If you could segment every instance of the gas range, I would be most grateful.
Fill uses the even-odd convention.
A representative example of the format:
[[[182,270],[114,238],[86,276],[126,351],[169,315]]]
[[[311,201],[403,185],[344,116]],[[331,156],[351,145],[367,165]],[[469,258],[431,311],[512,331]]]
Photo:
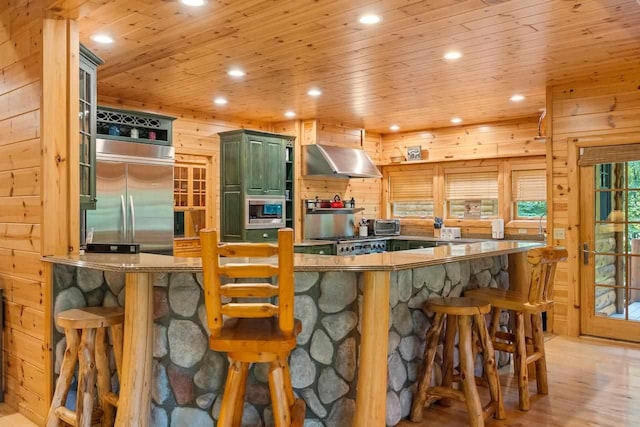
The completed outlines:
[[[339,236],[341,237],[330,238],[336,240],[336,255],[356,255],[376,253],[387,252],[387,240],[376,236],[363,237],[357,236]]]

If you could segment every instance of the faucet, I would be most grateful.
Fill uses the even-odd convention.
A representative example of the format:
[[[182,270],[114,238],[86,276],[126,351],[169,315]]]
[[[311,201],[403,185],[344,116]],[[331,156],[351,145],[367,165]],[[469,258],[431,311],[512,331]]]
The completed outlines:
[[[546,218],[546,213],[545,213],[541,215],[540,214],[539,221],[538,236],[541,237],[546,237],[545,234],[547,234],[543,232],[542,221],[545,216]]]

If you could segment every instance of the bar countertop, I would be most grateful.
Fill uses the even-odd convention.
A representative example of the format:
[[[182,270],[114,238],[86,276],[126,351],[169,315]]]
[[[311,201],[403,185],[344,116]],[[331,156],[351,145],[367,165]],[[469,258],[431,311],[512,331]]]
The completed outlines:
[[[490,256],[503,255],[527,251],[532,248],[542,246],[542,242],[522,241],[488,241],[454,244],[435,247],[374,254],[347,256],[316,255],[310,254],[295,254],[294,263],[295,271],[388,271],[408,269]],[[142,253],[133,255],[125,254],[113,254],[91,253],[82,255],[50,256],[41,258],[46,262],[109,271],[142,273],[143,272],[198,272],[202,270],[200,258],[177,257]],[[228,258],[233,262],[256,262],[259,260]],[[259,262],[266,262],[263,258]]]

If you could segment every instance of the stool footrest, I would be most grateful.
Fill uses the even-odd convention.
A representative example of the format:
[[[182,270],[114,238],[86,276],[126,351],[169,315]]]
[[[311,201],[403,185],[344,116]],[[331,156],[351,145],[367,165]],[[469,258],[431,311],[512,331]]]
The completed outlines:
[[[448,387],[435,386],[428,389],[427,394],[428,395],[436,396],[442,398],[448,398],[457,400],[463,402],[465,401],[465,396],[462,391],[453,389]]]
[[[63,406],[56,408],[55,413],[55,414],[59,419],[68,424],[73,426],[77,426],[77,420],[76,413]]]
[[[528,365],[535,362],[540,359],[542,358],[542,353],[538,352],[535,352],[527,356],[526,363]]]
[[[77,416],[75,412],[69,409],[64,406],[59,406],[61,407],[56,408],[54,412],[57,417],[65,423],[75,427],[78,423]],[[94,408],[91,418],[91,425],[99,424],[103,415],[103,411],[99,408]]]
[[[495,351],[501,351],[513,353],[515,352],[515,345],[513,344],[509,344],[501,342],[493,342],[493,346]]]
[[[505,340],[510,342],[514,342],[515,340],[515,334],[508,332],[500,331],[496,331],[495,336],[496,339],[500,339]]]
[[[487,419],[496,413],[497,409],[497,407],[496,402],[492,401],[489,402],[489,403],[484,406],[482,410],[484,419],[486,420]]]
[[[107,392],[104,397],[104,400],[112,406],[117,407],[119,398],[115,393],[111,392]]]

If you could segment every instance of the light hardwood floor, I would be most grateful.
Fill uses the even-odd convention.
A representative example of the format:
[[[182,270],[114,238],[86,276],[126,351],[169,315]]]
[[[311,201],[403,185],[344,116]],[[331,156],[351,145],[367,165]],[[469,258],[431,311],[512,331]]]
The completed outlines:
[[[586,338],[555,337],[545,343],[548,359],[549,396],[535,395],[535,381],[530,382],[531,398],[531,410],[525,413],[517,409],[518,396],[517,385],[511,370],[500,375],[508,418],[501,421],[490,419],[486,426],[566,426],[570,427],[603,426],[640,426],[640,346],[636,345]],[[399,427],[468,426],[468,421],[464,407],[461,403],[455,403],[450,409],[435,405],[425,410],[423,423],[400,422]],[[484,403],[488,398],[488,389],[479,388]]]
[[[487,426],[534,427],[550,426],[585,427],[602,426],[607,427],[640,426],[640,345],[629,344],[586,338],[553,337],[545,343],[547,349],[550,395],[544,396],[535,395],[535,381],[531,382],[532,401],[531,410],[527,413],[517,410],[517,384],[511,372],[503,372],[501,378],[508,418],[502,421],[490,419]],[[452,408],[443,408],[435,405],[425,410],[424,421],[418,425],[404,420],[398,427],[468,426],[466,412],[461,404],[455,403]],[[0,427],[36,427],[20,414],[12,414],[12,409],[0,403]],[[484,400],[489,396],[487,390],[480,388]]]
[[[33,423],[21,414],[15,413],[15,409],[3,403],[0,403],[0,427],[36,427],[36,424]]]

